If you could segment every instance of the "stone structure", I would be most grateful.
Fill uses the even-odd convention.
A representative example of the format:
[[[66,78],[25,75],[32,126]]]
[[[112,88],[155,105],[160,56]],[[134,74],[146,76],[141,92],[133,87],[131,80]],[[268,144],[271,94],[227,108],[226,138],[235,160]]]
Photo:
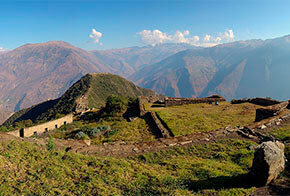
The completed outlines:
[[[239,99],[235,100],[234,98],[231,102],[233,104],[250,103],[257,105],[266,106],[271,106],[276,104],[280,104],[281,102],[279,101],[267,98],[263,98],[257,97],[257,98],[243,99]]]
[[[47,132],[56,128],[58,128],[63,125],[68,124],[73,122],[73,114],[69,114],[61,118],[44,123],[35,126],[24,128],[22,128],[11,132],[7,132],[11,135],[13,135],[19,137],[29,137],[35,135],[41,134]]]
[[[179,98],[165,97],[165,107],[180,105],[189,104],[207,103],[211,104],[212,103],[219,102],[223,102],[227,100],[221,96],[217,95],[214,95],[209,97],[203,98]]]
[[[157,134],[162,136],[164,138],[174,137],[171,131],[166,128],[162,123],[155,112],[151,112],[151,111],[147,113],[148,116],[150,120],[158,132]]]
[[[151,112],[146,111],[144,103],[153,103],[162,99],[162,97],[154,96],[147,96],[149,97],[144,96],[140,96],[138,97],[139,107],[139,117],[142,117],[147,119],[153,126],[156,132],[156,135],[159,137],[168,138],[173,136],[172,132],[162,124],[162,123],[155,112]]]
[[[278,104],[273,105],[265,108],[258,108],[256,111],[256,116],[255,121],[257,122],[262,120],[265,119],[275,116],[282,112],[289,107],[289,101],[285,101]]]
[[[253,164],[250,173],[254,182],[255,186],[263,186],[267,185],[277,178],[280,172],[282,172],[285,168],[285,167],[284,144],[277,142],[267,141],[269,142],[264,142],[257,147],[254,156]]]

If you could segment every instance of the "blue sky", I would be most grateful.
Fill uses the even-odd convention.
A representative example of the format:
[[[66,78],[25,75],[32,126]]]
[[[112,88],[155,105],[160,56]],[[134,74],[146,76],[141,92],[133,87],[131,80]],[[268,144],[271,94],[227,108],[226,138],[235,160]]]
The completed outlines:
[[[169,42],[183,42],[198,45],[208,46],[220,43],[228,42],[236,40],[245,40],[257,38],[265,39],[277,37],[290,34],[290,1],[278,0],[200,0],[184,0],[168,1],[164,0],[146,1],[138,0],[124,1],[120,0],[98,1],[91,0],[87,1],[70,0],[62,1],[53,0],[47,1],[42,0],[36,1],[6,1],[0,0],[0,48],[13,49],[27,43],[36,43],[54,40],[62,40],[77,46],[88,50],[117,48]]]

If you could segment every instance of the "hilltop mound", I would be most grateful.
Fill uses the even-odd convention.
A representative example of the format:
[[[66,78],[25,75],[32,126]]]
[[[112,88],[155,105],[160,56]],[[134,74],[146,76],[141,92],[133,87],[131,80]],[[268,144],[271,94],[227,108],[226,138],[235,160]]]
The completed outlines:
[[[84,76],[78,81],[71,86],[60,98],[54,100],[50,100],[26,109],[21,110],[13,115],[7,120],[2,125],[7,126],[13,125],[17,122],[30,119],[32,122],[36,122],[50,120],[58,117],[58,116],[67,114],[73,112],[81,112],[90,109],[95,108],[99,108],[105,105],[105,101],[109,95],[119,95],[127,97],[135,97],[145,95],[153,95],[156,93],[147,89],[141,88],[128,81],[120,76],[106,73],[92,73]]]

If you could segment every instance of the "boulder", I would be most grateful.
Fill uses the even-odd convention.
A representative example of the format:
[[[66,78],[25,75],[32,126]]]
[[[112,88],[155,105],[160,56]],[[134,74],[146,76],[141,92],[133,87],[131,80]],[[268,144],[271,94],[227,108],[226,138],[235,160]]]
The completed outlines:
[[[267,185],[277,178],[280,172],[282,172],[285,168],[285,162],[286,160],[284,154],[284,146],[285,145],[280,142],[276,141],[277,142],[268,141],[264,142],[257,147],[255,151],[253,163],[250,173],[254,184],[257,186],[263,186]]]

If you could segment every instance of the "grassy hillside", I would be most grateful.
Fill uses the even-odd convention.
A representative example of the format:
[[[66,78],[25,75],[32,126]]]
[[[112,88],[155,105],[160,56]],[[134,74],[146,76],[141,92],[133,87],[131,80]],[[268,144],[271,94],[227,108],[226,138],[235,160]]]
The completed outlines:
[[[0,177],[1,181],[0,186],[0,194],[3,195],[191,195],[195,194],[199,195],[203,194],[220,195],[249,195],[253,192],[254,188],[242,188],[245,182],[245,175],[249,170],[253,156],[253,151],[247,149],[251,142],[236,140],[227,140],[215,143],[198,145],[190,147],[176,148],[156,153],[151,153],[129,158],[118,158],[91,156],[73,153],[68,153],[61,151],[51,151],[41,150],[39,146],[28,143],[16,141],[11,141],[0,144],[0,154],[1,164]]]
[[[97,74],[88,74],[83,77],[69,88],[60,98],[42,103],[27,109],[24,109],[16,113],[7,120],[3,125],[7,127],[14,125],[18,122],[30,119],[34,123],[50,120],[69,113],[73,112],[78,104],[83,104],[89,108],[99,108],[105,105],[106,100],[109,95],[120,95],[126,97],[136,97],[142,95],[151,95],[155,94],[153,91],[135,86],[132,82],[130,82],[123,78],[117,75],[109,74],[99,73]],[[88,98],[85,100],[80,100],[84,97]]]
[[[141,88],[132,83],[125,79],[119,76],[110,74],[94,73],[96,74],[90,74],[91,77],[90,82],[90,87],[87,93],[88,99],[88,106],[91,108],[97,108],[104,105],[108,96],[113,94],[115,95],[119,95],[127,97],[136,97],[142,95],[152,95],[156,94],[152,91],[148,89]]]
[[[159,116],[167,125],[172,131],[175,136],[185,135],[190,134],[196,132],[204,131],[208,131],[228,126],[228,125],[235,126],[241,125],[242,126],[252,123],[255,119],[255,112],[258,107],[262,107],[247,103],[234,105],[226,102],[221,102],[218,106],[213,104],[192,104],[179,106],[167,107],[152,107],[148,104],[146,107],[147,110],[151,110],[156,111]]]

